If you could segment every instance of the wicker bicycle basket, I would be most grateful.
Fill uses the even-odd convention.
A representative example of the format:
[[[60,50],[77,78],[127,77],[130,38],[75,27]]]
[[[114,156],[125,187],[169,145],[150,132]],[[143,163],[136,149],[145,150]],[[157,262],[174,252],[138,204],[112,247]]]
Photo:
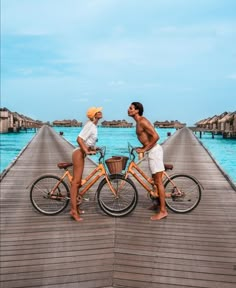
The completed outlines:
[[[112,156],[113,158],[116,157],[121,157],[122,159],[122,170],[125,170],[126,168],[127,162],[129,158],[125,156]]]
[[[123,161],[122,157],[118,157],[116,156],[111,158],[110,158],[106,160],[105,161],[106,164],[110,173],[113,174],[117,174],[121,172],[123,167]]]

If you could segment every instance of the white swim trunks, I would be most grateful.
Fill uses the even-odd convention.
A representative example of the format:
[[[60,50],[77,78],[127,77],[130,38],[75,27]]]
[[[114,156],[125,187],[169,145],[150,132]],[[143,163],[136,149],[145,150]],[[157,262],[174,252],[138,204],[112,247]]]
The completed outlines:
[[[150,168],[152,174],[154,174],[158,172],[161,172],[165,170],[163,160],[163,150],[161,145],[157,144],[155,146],[148,151],[147,152],[148,160],[149,164],[149,168]]]

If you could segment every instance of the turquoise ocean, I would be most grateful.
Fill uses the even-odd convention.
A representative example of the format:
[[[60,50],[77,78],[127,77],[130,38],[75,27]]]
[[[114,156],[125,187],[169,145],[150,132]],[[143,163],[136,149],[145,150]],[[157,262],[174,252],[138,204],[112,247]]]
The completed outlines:
[[[208,150],[225,173],[229,175],[229,176],[236,185],[236,139],[223,139],[221,135],[215,135],[214,139],[212,139],[211,134],[202,134],[202,139],[199,139]],[[97,146],[106,146],[106,158],[117,155],[128,155],[128,142],[134,146],[139,146],[140,144],[136,137],[135,128],[110,128],[98,127],[98,134],[99,136]],[[22,131],[18,133],[12,133],[0,134],[0,155],[1,159],[0,164],[0,172],[2,173],[16,158],[19,154],[31,140],[36,133],[32,131],[25,132]],[[58,133],[63,132],[63,137],[75,146],[77,146],[76,139],[78,134],[82,129],[79,127],[54,127],[54,130]],[[173,134],[176,129],[156,128],[157,131],[160,136],[160,140],[159,143],[163,143],[168,137],[169,133]],[[93,160],[97,163],[97,156],[92,156]],[[199,134],[195,135],[199,138]]]

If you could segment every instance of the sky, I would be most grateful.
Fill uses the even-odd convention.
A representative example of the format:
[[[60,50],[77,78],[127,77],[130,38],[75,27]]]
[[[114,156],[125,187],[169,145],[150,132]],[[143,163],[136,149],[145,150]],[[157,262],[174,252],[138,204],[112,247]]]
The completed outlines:
[[[86,110],[92,106],[103,106],[103,120],[132,120],[127,115],[127,110],[131,102],[138,101],[144,105],[144,114],[151,122],[177,120],[191,126],[198,121],[227,111],[232,112],[236,110],[236,0],[1,0],[1,106],[37,120],[46,121],[69,119],[86,120]]]

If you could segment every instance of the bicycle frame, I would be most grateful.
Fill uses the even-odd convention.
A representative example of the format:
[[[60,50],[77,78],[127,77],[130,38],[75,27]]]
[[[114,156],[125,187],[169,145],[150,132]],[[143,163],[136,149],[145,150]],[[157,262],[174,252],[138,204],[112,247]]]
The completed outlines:
[[[81,183],[81,187],[83,188],[79,193],[80,196],[83,196],[98,180],[103,176],[104,176],[108,184],[110,189],[115,196],[116,194],[116,192],[110,182],[108,175],[104,166],[102,163],[99,163],[98,165],[86,178],[82,179]]]
[[[153,192],[158,193],[157,188],[156,190],[155,185],[153,179],[147,176],[141,168],[132,160],[129,165],[125,173],[125,178],[127,178],[130,173],[142,186],[150,195]],[[165,182],[168,180],[172,183],[173,187],[177,188],[174,183],[166,172],[167,171],[163,171],[163,182]],[[147,185],[150,184],[151,186],[151,188]],[[139,175],[137,173],[138,171]]]
[[[134,161],[135,157],[133,151],[135,151],[135,147],[134,149],[133,146],[131,150],[131,145],[129,145],[130,153],[132,156],[133,157],[126,171],[125,172],[125,178],[128,178],[128,175],[131,174],[143,187],[149,194],[152,194],[152,192],[157,193],[159,193],[158,192],[155,186],[153,179],[147,176],[144,172]],[[172,180],[170,176],[165,172],[167,171],[163,171],[163,175],[162,180],[164,182],[166,182],[168,179],[173,186],[173,188],[175,188],[179,191],[175,184]],[[147,185],[151,185],[151,188]],[[138,174],[139,172],[139,176]]]
[[[108,184],[110,189],[115,196],[117,195],[117,194],[110,182],[108,175],[104,166],[104,164],[100,163],[99,163],[97,167],[85,178],[81,180],[81,187],[83,188],[79,193],[80,196],[83,196],[99,179],[103,176],[104,176]],[[64,174],[60,177],[60,181],[55,185],[50,193],[50,195],[54,195],[53,194],[60,184],[66,178],[68,179],[70,184],[71,184],[73,176],[71,174],[68,169],[69,168],[64,169],[66,170]]]
[[[133,161],[131,161],[125,173],[125,178],[128,178],[128,175],[131,174],[144,188],[146,190],[150,193],[151,193],[153,186],[154,188],[154,183],[152,178],[149,178],[139,166]],[[142,177],[141,179],[137,172],[138,172]],[[151,189],[148,185],[149,183],[152,187]]]

